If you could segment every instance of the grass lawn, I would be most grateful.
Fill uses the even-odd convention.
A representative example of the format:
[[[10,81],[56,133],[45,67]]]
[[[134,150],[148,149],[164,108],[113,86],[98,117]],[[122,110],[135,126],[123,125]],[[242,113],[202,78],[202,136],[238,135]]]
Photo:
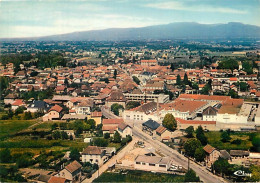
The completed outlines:
[[[210,145],[211,145],[216,148],[221,149],[230,150],[234,149],[245,150],[251,149],[249,148],[253,146],[252,145],[251,141],[249,141],[249,132],[231,132],[231,136],[230,134],[231,139],[229,142],[223,143],[221,140],[221,132],[216,131],[212,131],[210,132],[205,132],[205,134],[207,137]],[[238,144],[231,144],[232,141],[237,139],[241,139],[242,140],[241,144],[237,145]]]
[[[72,146],[72,148],[76,148],[80,150],[81,150],[89,145],[80,140],[72,140],[74,141],[68,140],[48,140],[43,138],[35,139],[31,139],[31,137],[29,136],[17,136],[15,137],[9,138],[8,140],[2,141],[0,143],[0,148],[12,148],[10,149],[13,153],[14,152],[20,153],[20,151],[31,152],[33,152],[28,149],[35,149],[34,151],[38,152],[39,150],[36,149],[56,150],[54,149],[65,150],[69,150]]]
[[[8,136],[25,129],[34,124],[38,122],[34,120],[0,120],[0,139],[3,139]]]
[[[168,174],[154,173],[142,171],[134,170],[130,170],[126,172],[128,173],[127,174],[117,173],[112,173],[106,172],[104,173],[99,177],[92,182],[183,182],[184,180],[184,176]]]

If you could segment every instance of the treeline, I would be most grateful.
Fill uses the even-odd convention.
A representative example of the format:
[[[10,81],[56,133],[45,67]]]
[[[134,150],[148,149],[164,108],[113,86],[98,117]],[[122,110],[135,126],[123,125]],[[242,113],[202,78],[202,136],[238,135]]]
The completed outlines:
[[[42,69],[47,68],[52,68],[58,66],[66,66],[67,62],[61,52],[51,52],[47,51],[49,52],[42,52],[35,54],[37,55],[32,55],[26,52],[24,52],[17,54],[4,54],[0,55],[0,62],[4,65],[6,65],[8,63],[13,63],[14,65],[14,70],[16,74],[20,69],[20,64],[24,64],[26,66],[35,66]],[[23,62],[26,61],[28,62]]]

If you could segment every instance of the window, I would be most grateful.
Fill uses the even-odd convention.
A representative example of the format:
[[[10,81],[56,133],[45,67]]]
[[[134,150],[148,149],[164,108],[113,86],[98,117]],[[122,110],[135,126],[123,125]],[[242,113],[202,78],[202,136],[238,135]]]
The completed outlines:
[[[166,167],[166,165],[159,165],[159,167]]]
[[[140,162],[136,162],[136,164],[142,164]]]
[[[149,163],[149,166],[155,166],[155,164],[153,164]]]

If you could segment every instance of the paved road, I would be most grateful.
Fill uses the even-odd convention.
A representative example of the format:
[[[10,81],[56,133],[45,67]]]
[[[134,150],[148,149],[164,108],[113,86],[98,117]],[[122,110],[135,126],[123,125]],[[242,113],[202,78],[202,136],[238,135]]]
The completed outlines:
[[[133,137],[133,140],[125,147],[114,156],[110,159],[103,165],[99,168],[99,171],[96,171],[92,176],[90,179],[85,179],[85,180],[81,182],[84,183],[89,183],[93,182],[94,178],[95,179],[107,170],[109,166],[114,164],[118,161],[125,156],[126,152],[128,152],[133,149],[134,145],[138,140],[137,139]]]
[[[135,126],[134,128],[133,126],[133,136],[143,140],[144,141],[149,144],[154,148],[158,150],[163,154],[170,157],[178,164],[182,166],[187,169],[188,167],[188,162],[187,158],[182,155],[175,150],[160,142],[156,140],[153,140],[152,137],[141,131],[141,129]],[[200,178],[200,179],[206,183],[216,183],[227,182],[222,178],[212,174],[204,167],[202,167],[191,161],[190,162],[190,168],[192,168],[197,174]],[[110,113],[110,111],[104,107],[102,107],[102,111],[104,116],[108,118],[118,118],[120,117],[113,115],[115,114]]]
[[[163,154],[172,158],[178,165],[182,165],[183,167],[187,169],[188,167],[188,162],[187,158],[182,155],[175,150],[174,150],[166,145],[156,140],[154,140],[148,135],[141,131],[138,127],[134,127],[133,130],[133,135],[141,139],[145,142],[149,144],[153,147],[158,150]],[[208,171],[207,171],[205,167],[202,167],[191,161],[190,162],[190,168],[192,168],[197,174],[203,182],[208,183],[217,183],[226,182],[224,179],[215,175],[214,175]]]

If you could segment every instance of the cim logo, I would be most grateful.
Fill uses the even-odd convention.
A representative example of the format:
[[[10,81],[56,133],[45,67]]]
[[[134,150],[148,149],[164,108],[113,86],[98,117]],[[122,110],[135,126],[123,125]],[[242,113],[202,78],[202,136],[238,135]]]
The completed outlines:
[[[250,176],[251,178],[252,174],[250,173],[246,173],[245,171],[239,170],[235,172],[234,171],[234,175],[239,176]]]

